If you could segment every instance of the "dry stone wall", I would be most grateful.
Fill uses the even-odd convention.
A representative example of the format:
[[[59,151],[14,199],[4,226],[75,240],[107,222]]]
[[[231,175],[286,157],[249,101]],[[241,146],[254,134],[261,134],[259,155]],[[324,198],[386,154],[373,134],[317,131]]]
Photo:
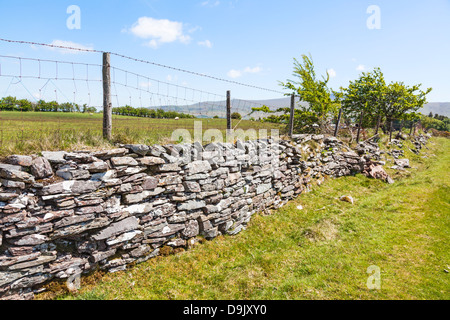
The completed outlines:
[[[373,145],[359,154],[351,150],[336,138],[319,135],[297,135],[291,140],[279,140],[265,139],[232,144],[222,143],[160,146],[126,145],[117,149],[98,152],[44,152],[39,156],[11,156],[0,167],[0,298],[31,299],[48,280],[67,279],[69,284],[76,276],[100,269],[112,272],[123,270],[131,263],[140,263],[160,254],[162,248],[188,248],[203,238],[210,240],[222,234],[233,235],[245,230],[253,214],[273,208],[278,208],[309,188],[314,180],[322,181],[325,176],[336,177],[363,172],[379,152]]]

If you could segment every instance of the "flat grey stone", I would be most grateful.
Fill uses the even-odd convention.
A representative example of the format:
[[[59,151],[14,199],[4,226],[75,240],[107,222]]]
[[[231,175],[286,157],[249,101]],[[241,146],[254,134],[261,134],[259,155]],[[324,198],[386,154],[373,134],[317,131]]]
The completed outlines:
[[[108,227],[92,236],[93,239],[97,241],[104,240],[116,235],[132,230],[135,230],[139,228],[139,223],[136,217],[130,217],[128,218],[112,224]]]
[[[185,167],[186,170],[188,175],[193,175],[201,173],[205,173],[211,171],[212,169],[211,164],[207,161],[195,161],[191,163],[190,163],[187,165]]]
[[[0,178],[0,182],[3,187],[8,188],[12,188],[25,189],[25,185],[26,186],[24,182],[16,181],[1,179]]]
[[[150,147],[150,152],[149,150],[150,155],[154,156],[155,157],[160,157],[163,153],[167,152],[166,151],[163,147],[158,145],[155,145]]]
[[[35,159],[34,159],[31,166],[31,173],[38,179],[43,179],[54,176],[53,175],[53,171],[50,163],[49,160],[44,157],[40,157]]]
[[[32,162],[32,157],[28,156],[18,155],[12,155],[6,158],[6,162],[12,165],[27,167],[31,166]]]
[[[207,207],[205,201],[198,201],[192,200],[190,201],[185,202],[187,203],[183,203],[178,205],[178,210],[181,211],[187,211],[194,210]]]
[[[48,263],[52,261],[56,260],[56,256],[52,256],[54,255],[50,256],[41,256],[34,260],[29,261],[13,265],[8,268],[10,270],[17,270],[29,268],[34,267]]]
[[[165,164],[165,160],[162,159],[158,157],[146,157],[137,160],[139,161],[141,165],[149,166],[153,166],[163,164]]]
[[[105,172],[109,170],[109,168],[106,162],[102,161],[98,161],[87,164],[84,164],[79,167],[82,169],[87,170],[91,173],[100,173]]]
[[[21,166],[8,164],[0,163],[0,170],[6,169],[9,170],[21,171],[25,171],[25,169]]]
[[[8,241],[17,246],[32,246],[42,244],[50,240],[47,236],[36,234],[31,234],[33,235],[28,235],[23,237],[19,239],[11,239]]]
[[[268,191],[272,188],[272,185],[270,184],[262,184],[257,187],[257,193],[258,195],[264,193]]]
[[[134,153],[139,155],[144,156],[150,151],[150,147],[145,145],[125,145],[126,148],[131,150]]]
[[[1,177],[8,180],[19,181],[31,184],[35,182],[35,177],[32,175],[28,173],[21,171],[6,169],[0,169],[0,177]]]
[[[66,153],[67,152],[61,151],[53,152],[47,151],[43,151],[42,154],[43,157],[47,159],[50,163],[56,164],[60,164],[65,163],[67,162],[64,157]]]
[[[119,148],[117,149],[109,150],[94,152],[92,155],[103,160],[111,159],[113,157],[120,157],[125,155],[129,153],[129,150],[125,148]]]
[[[46,186],[41,189],[40,194],[44,196],[50,195],[65,194],[78,194],[89,193],[97,190],[101,186],[101,182],[97,181],[87,181],[69,180],[71,181],[66,181]]]
[[[399,159],[394,161],[395,165],[396,165],[402,168],[410,168],[410,164],[409,159]]]
[[[152,177],[149,177],[145,178],[142,184],[142,188],[145,190],[154,190],[158,186],[159,180],[156,178]]]
[[[56,172],[56,175],[66,180],[76,180],[89,179],[91,176],[89,171],[87,170],[76,170],[68,168],[66,169],[61,169]]]
[[[110,161],[115,167],[124,166],[137,166],[139,165],[137,161],[133,158],[129,157],[112,157]]]
[[[95,219],[95,215],[93,214],[90,214],[86,215],[80,215],[68,217],[66,217],[60,220],[54,224],[55,229],[57,229],[71,225],[77,224],[81,222],[83,222],[90,221]]]
[[[181,169],[177,163],[171,163],[169,164],[163,164],[158,166],[159,171],[162,172],[176,172],[181,171]]]

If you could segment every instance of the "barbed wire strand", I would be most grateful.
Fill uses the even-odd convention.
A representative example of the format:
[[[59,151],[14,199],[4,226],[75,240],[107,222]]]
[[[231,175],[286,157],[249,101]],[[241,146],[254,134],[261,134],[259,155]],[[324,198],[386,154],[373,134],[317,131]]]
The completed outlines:
[[[113,52],[108,52],[112,55],[125,59],[146,64],[148,64],[168,69],[201,77],[212,79],[214,80],[232,84],[261,90],[265,91],[272,92],[284,95],[286,93],[279,91],[275,90],[248,84],[222,78],[188,70],[176,67],[174,67],[146,60],[131,57],[121,54]],[[95,53],[104,53],[108,51],[104,51],[86,48],[78,48],[51,44],[47,44],[35,42],[26,41],[12,40],[1,38],[0,37],[0,41],[12,43],[27,44],[37,46],[43,46],[53,48],[57,48],[61,49]]]

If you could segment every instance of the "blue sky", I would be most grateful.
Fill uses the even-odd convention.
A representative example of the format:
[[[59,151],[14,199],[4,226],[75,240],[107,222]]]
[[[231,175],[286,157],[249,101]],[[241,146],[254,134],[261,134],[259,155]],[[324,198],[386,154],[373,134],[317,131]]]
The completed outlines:
[[[251,0],[177,0],[86,1],[0,0],[0,38],[60,44],[70,44],[105,51],[117,52],[129,56],[217,77],[281,91],[278,82],[291,78],[294,58],[300,58],[302,54],[312,54],[318,75],[324,75],[328,69],[332,77],[329,85],[334,89],[345,86],[362,72],[380,67],[388,81],[402,81],[410,85],[422,83],[424,88],[432,87],[433,91],[429,96],[429,102],[450,102],[450,0],[410,1],[359,0],[279,1]],[[197,91],[193,100],[217,99],[231,89],[233,97],[251,100],[277,98],[281,95],[203,78],[168,69],[138,63],[112,56],[112,65],[160,81],[210,92],[219,95],[199,97]],[[101,104],[100,86],[93,82],[89,88],[83,83],[51,83],[44,87],[43,81],[25,80],[19,84],[0,76],[0,95],[7,94],[38,97],[39,89],[46,92],[44,98],[49,101],[54,90],[59,99],[74,99],[77,103],[86,101],[88,92],[92,104]],[[100,64],[102,56],[92,53],[75,54],[25,45],[0,43],[0,55],[8,55]],[[67,7],[77,5],[80,9],[80,29],[69,29]],[[372,15],[366,11],[371,4],[379,7],[380,29],[369,29],[367,23]],[[132,103],[137,104],[136,93],[128,91],[123,93],[119,90],[115,102],[125,104],[131,95]],[[135,81],[139,87],[149,91],[157,90],[155,82],[146,86],[144,79],[127,77],[127,81]],[[191,94],[167,85],[170,96],[182,97]],[[15,65],[3,57],[0,61],[3,74]],[[36,66],[29,62],[30,73],[36,72]],[[89,76],[95,79],[97,71],[92,70]],[[61,64],[60,75],[66,72]],[[53,67],[48,65],[50,75]],[[79,75],[84,70],[75,70]]]

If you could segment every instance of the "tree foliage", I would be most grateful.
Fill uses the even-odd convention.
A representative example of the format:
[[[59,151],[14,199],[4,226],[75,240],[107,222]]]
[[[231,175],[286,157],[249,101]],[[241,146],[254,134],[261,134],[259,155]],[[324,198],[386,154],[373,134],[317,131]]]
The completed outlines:
[[[350,81],[348,88],[341,88],[343,95],[342,106],[345,116],[356,122],[359,118],[362,112],[364,112],[364,126],[372,126],[379,121],[383,122],[386,121],[389,123],[394,120],[414,121],[419,118],[417,112],[426,103],[426,97],[432,89],[430,88],[424,91],[420,90],[421,85],[408,86],[401,82],[393,82],[386,84],[383,73],[380,68],[376,68],[371,72],[363,72],[361,76],[355,81]]]
[[[382,111],[383,97],[385,93],[386,85],[384,76],[380,69],[376,68],[373,72],[362,73],[359,79],[350,82],[348,88],[341,88],[342,94],[342,99],[341,103],[345,117],[353,122],[359,122],[362,112],[364,112],[363,122],[363,126],[367,127],[377,122],[380,116],[383,117]]]
[[[315,123],[323,130],[329,124],[330,120],[335,114],[338,108],[337,100],[332,98],[333,91],[327,86],[330,79],[328,71],[326,77],[319,79],[316,74],[313,61],[311,56],[302,55],[302,63],[294,58],[294,76],[298,80],[289,80],[285,83],[280,83],[284,88],[299,96],[301,100],[308,103],[308,106],[300,106],[300,108],[295,110],[294,123],[294,129],[305,131],[311,130]],[[290,108],[285,108],[285,113],[290,114]]]
[[[16,111],[29,112],[33,111],[40,112],[80,112],[80,106],[77,104],[68,102],[60,104],[56,101],[52,101],[48,102],[43,100],[40,100],[36,102],[31,102],[26,99],[21,99],[19,100],[15,97],[10,96],[0,99],[0,110],[7,111]],[[97,110],[93,107],[90,108],[93,108],[93,113]]]
[[[134,108],[130,106],[126,105],[127,106],[114,108],[112,110],[113,114],[126,116],[141,117],[160,119],[191,118],[196,118],[192,115],[186,114],[173,111],[165,111],[162,109],[158,109],[138,108]]]
[[[59,103],[55,101],[48,101],[40,100],[36,102],[31,102],[26,99],[17,100],[16,97],[9,96],[1,99],[0,102],[0,110],[7,111],[16,111],[29,112],[33,111],[38,112],[71,112],[94,113],[98,110],[94,107],[89,107],[85,104],[81,106],[77,104],[67,102],[63,103]],[[123,107],[113,108],[113,114],[140,117],[145,117],[161,119],[190,118],[195,118],[194,116],[173,111],[165,111],[161,109],[134,108],[129,106],[125,106]]]
[[[450,131],[450,118],[443,116],[435,115],[434,117],[426,116],[422,116],[420,119],[421,124],[423,128],[427,130],[431,129],[435,129],[439,131]]]
[[[236,112],[235,112],[231,114],[231,119],[240,120],[242,119],[242,117],[240,113]]]
[[[319,78],[316,74],[313,61],[311,56],[302,55],[302,62],[294,58],[294,71],[293,75],[297,80],[289,80],[285,83],[280,81],[280,85],[291,92],[289,95],[293,94],[300,97],[301,101],[307,102],[307,105],[297,105],[294,112],[294,132],[314,132],[318,126],[323,131],[330,125],[338,110],[339,102],[338,102],[340,95],[329,88],[328,85],[330,78],[328,72],[326,77]],[[279,115],[270,115],[265,121],[277,123],[288,123],[290,116],[290,107],[280,108],[277,110],[271,110],[266,106],[259,108],[253,108],[252,111],[261,111],[267,113],[282,113]]]

